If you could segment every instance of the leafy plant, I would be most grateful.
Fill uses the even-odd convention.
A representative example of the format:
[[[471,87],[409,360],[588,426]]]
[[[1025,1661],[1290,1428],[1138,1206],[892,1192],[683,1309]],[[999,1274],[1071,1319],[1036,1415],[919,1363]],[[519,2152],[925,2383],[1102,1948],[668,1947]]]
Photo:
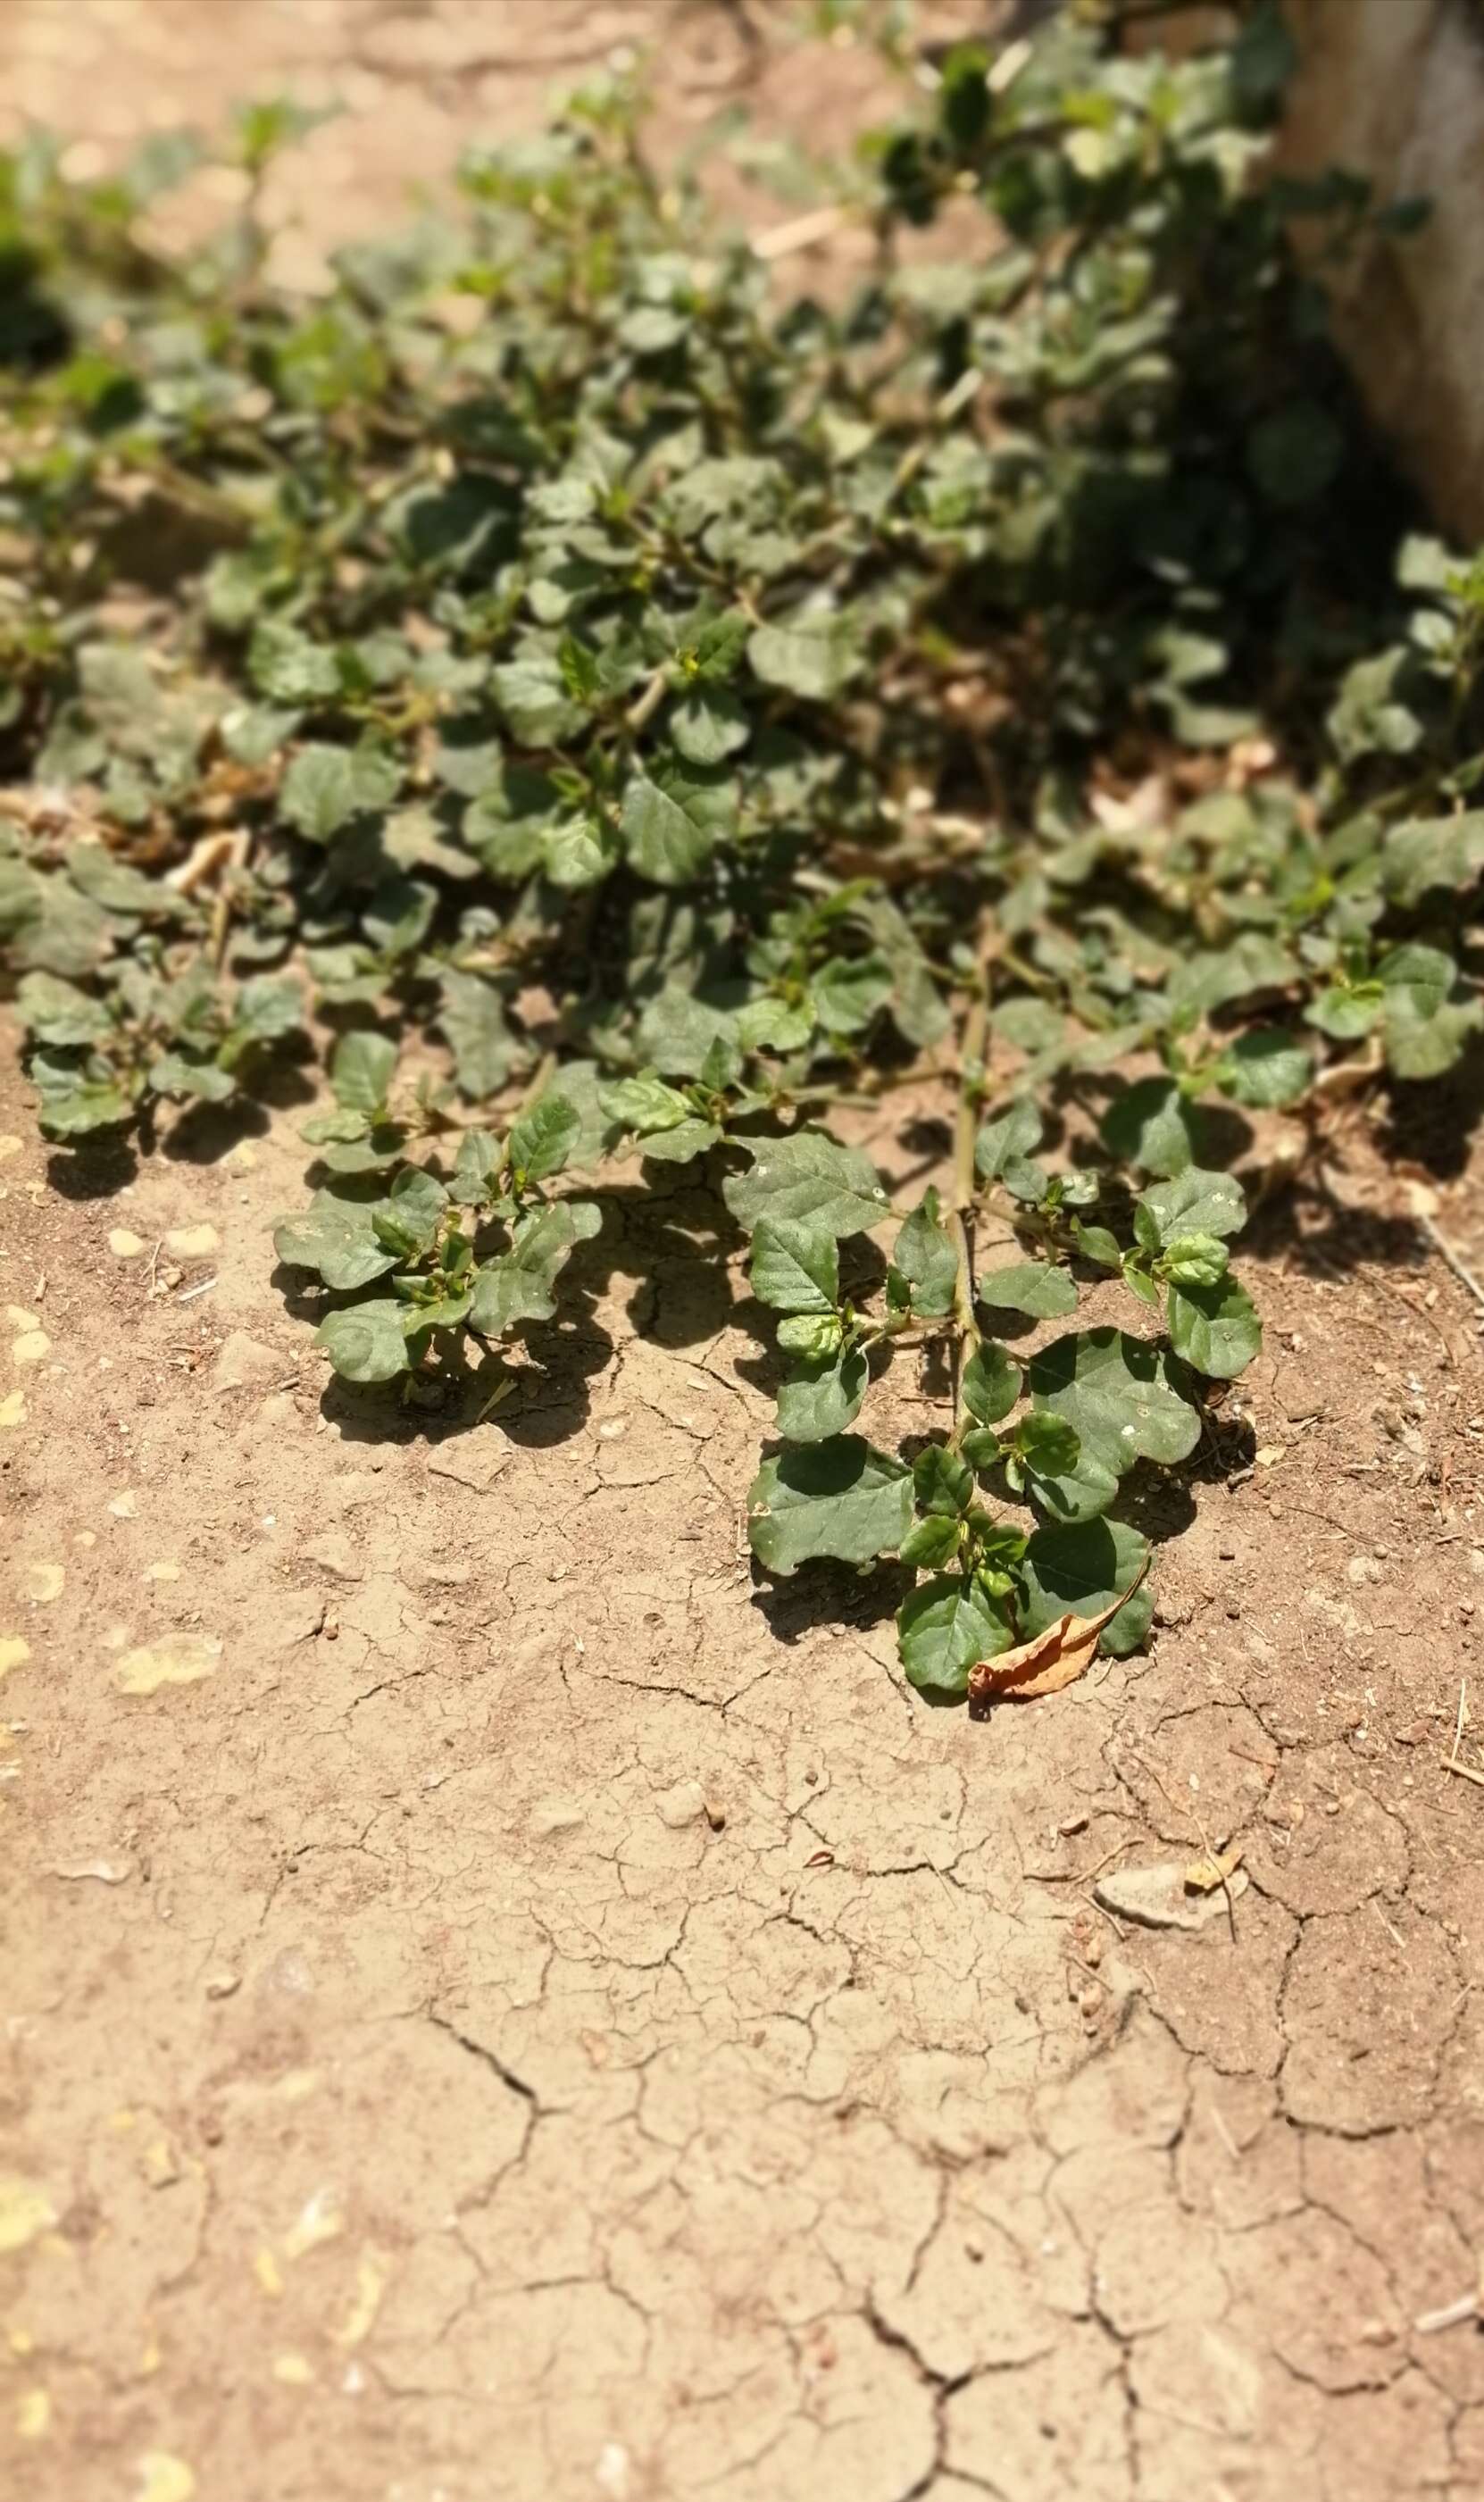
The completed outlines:
[[[248,214],[180,262],[145,254],[134,220],[189,152],[159,148],[113,183],[70,185],[39,137],[0,165],[18,285],[0,500],[4,543],[0,914],[44,1129],[62,1140],[251,1091],[310,1010],[329,1042],[328,1101],[304,1127],[321,1187],[275,1234],[281,1261],[320,1280],[320,1342],[342,1376],[425,1399],[503,1342],[559,1308],[562,1271],[600,1218],[564,1181],[616,1156],[702,1172],[750,1240],[750,1282],[781,1359],[775,1443],[751,1487],[751,1540],[763,1570],[897,1561],[906,1674],[940,1696],[1071,1615],[1125,1651],[1148,1629],[1147,1541],[1116,1509],[1132,1471],[1187,1463],[1214,1400],[1258,1350],[1261,1323],[1229,1253],[1246,1205],[1227,1162],[1231,1111],[1324,1122],[1323,1068],[1347,1057],[1366,1084],[1435,1076],[1467,1050],[1482,1016],[1467,909],[1484,865],[1481,574],[1414,533],[1353,409],[1288,236],[1297,218],[1342,244],[1395,214],[1344,180],[1299,190],[1265,163],[1286,48],[1268,5],[1231,40],[1185,59],[1127,54],[1109,11],[1067,9],[1025,47],[956,49],[928,73],[894,17],[888,45],[915,101],[837,174],[839,213],[874,225],[877,258],[841,304],[777,290],[747,242],[712,227],[688,174],[655,178],[629,85],[590,85],[541,137],[465,162],[459,213],[343,254],[333,293],[297,303],[266,281],[255,186],[293,115],[255,107],[231,142],[253,186]],[[951,1114],[953,1177],[898,1203],[858,1139],[897,1091],[904,1108]],[[943,1430],[903,1440],[883,1378],[906,1362],[947,1384]],[[984,212],[979,251],[896,252],[948,202]]]

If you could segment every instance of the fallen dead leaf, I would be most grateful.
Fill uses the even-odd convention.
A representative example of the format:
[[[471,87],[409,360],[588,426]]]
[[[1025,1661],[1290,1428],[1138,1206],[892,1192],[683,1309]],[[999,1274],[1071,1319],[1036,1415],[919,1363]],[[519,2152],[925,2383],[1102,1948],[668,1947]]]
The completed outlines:
[[[1067,1611],[1036,1637],[969,1669],[968,1695],[970,1702],[1031,1699],[1055,1693],[1079,1678],[1091,1664],[1102,1629],[1117,1615],[1141,1583],[1149,1567],[1147,1557],[1137,1576],[1112,1604],[1094,1618]]]
[[[1203,1894],[1212,1893],[1229,1882],[1240,1865],[1244,1854],[1243,1845],[1238,1843],[1200,1858],[1188,1865],[1183,1873],[1183,1882],[1188,1890]]]
[[[194,1682],[212,1674],[219,1663],[221,1642],[201,1637],[186,1637],[172,1644],[136,1648],[125,1652],[115,1667],[113,1682],[120,1693],[149,1696],[164,1685]]]

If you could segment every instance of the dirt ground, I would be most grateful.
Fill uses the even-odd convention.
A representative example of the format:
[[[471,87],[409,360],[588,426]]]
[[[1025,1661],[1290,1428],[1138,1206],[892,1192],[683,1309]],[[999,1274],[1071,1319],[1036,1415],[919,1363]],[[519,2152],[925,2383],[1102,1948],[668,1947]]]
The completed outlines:
[[[743,1327],[741,1253],[716,1201],[684,1182],[655,1210],[618,1174],[600,1236],[578,1253],[579,1316],[535,1336],[518,1399],[475,1431],[334,1386],[272,1267],[271,1220],[303,1200],[299,1109],[212,1143],[76,1175],[40,1141],[11,1062],[0,1076],[1,1835],[6,1944],[0,2140],[0,2491],[32,2502],[1464,2502],[1484,2487],[1484,2333],[1415,2324],[1474,2287],[1484,2248],[1484,1792],[1445,1769],[1484,1623],[1484,1375],[1479,1304],[1414,1225],[1364,1116],[1347,1114],[1321,1170],[1272,1198],[1246,1259],[1268,1336],[1211,1454],[1148,1497],[1161,1547],[1154,1647],[1053,1700],[975,1723],[912,1697],[894,1663],[893,1573],[755,1580],[740,1511],[772,1403]],[[446,163],[462,123],[411,37],[529,51],[658,9],[328,7],[322,0],[6,0],[9,99],[106,137],[187,93],[198,111],[276,67],[400,27],[407,49],[365,108],[365,146]],[[1093,1884],[1234,1836],[1249,1882],[1197,1930],[1151,1928],[1095,1905]],[[1435,1225],[1468,1261],[1484,1259],[1484,1200],[1459,1097],[1420,1139],[1440,1178]],[[725,10],[675,11],[674,76],[736,41]],[[927,1385],[902,1377],[902,1421],[934,1421]],[[887,1130],[869,1141],[889,1170],[911,1160]]]

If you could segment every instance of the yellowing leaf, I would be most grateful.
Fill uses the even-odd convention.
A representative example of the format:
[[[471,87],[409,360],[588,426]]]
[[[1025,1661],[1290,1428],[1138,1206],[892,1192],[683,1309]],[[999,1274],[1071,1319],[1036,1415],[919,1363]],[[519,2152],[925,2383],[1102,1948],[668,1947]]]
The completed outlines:
[[[1128,1589],[1096,1616],[1086,1617],[1070,1611],[1062,1614],[1040,1634],[969,1669],[967,1693],[971,1702],[1032,1699],[1060,1691],[1083,1675],[1094,1658],[1099,1634],[1138,1588],[1148,1569],[1148,1558]]]

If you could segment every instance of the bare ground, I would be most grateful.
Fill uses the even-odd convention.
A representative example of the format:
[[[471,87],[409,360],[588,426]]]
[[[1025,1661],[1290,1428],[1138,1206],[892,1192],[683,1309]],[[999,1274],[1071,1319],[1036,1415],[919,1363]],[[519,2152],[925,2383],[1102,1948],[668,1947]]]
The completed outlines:
[[[894,1667],[892,1574],[755,1583],[739,1512],[772,1403],[745,1328],[740,1249],[699,1188],[647,1211],[622,1173],[579,1267],[579,1316],[534,1338],[520,1397],[485,1424],[410,1418],[331,1384],[271,1266],[270,1220],[303,1197],[295,1112],[250,1135],[184,1131],[152,1163],[75,1177],[36,1140],[24,1087],[0,1093],[0,1459],[9,1534],[0,1573],[7,2015],[0,2099],[0,2489],[40,2502],[1292,2502],[1467,2501],[1484,2485],[1484,2334],[1414,2325],[1474,2285],[1484,2243],[1484,1794],[1445,1769],[1484,1599],[1484,1376],[1477,1303],[1412,1225],[1360,1115],[1332,1139],[1324,1180],[1275,1198],[1253,1246],[1268,1343],[1211,1452],[1148,1496],[1161,1549],[1153,1653],[982,1725],[922,1706]],[[0,35],[30,78],[41,27],[106,27],[115,100],[161,25],[213,95],[260,85],[251,52],[360,21],[555,35],[585,15],[522,1],[476,10],[12,0]],[[1143,1928],[1094,1907],[1096,1875],[1198,1854],[1230,1834],[1245,1844],[1248,1889],[1197,1933]],[[1484,1211],[1457,1103],[1433,1141],[1442,1234],[1477,1260]],[[896,1422],[923,1431],[942,1407],[904,1373]]]

